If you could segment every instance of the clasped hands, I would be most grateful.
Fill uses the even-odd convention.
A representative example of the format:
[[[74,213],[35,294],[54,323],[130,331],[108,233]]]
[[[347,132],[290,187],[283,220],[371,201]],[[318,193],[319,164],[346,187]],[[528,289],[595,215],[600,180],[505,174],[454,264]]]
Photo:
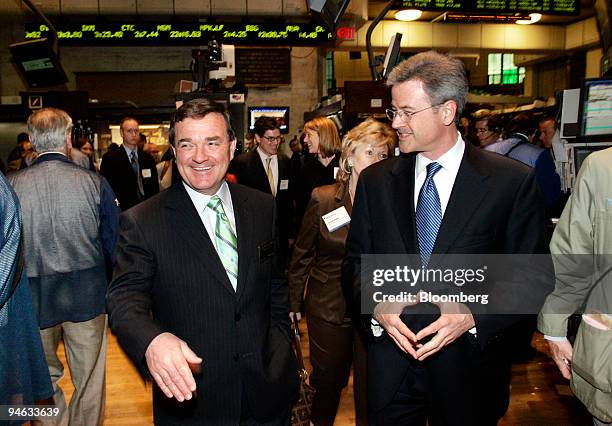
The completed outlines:
[[[189,347],[187,343],[170,333],[164,332],[155,337],[148,346],[145,355],[148,368],[154,380],[164,394],[169,398],[175,397],[179,402],[191,399],[196,389],[195,381],[193,373],[199,373],[202,361]]]
[[[380,303],[375,307],[373,316],[401,350],[410,355],[417,360],[422,361],[454,341],[460,336],[475,326],[474,318],[467,306],[459,303],[435,303],[440,309],[440,317],[417,333],[412,332],[406,324],[401,320],[400,315],[403,309],[417,303]],[[430,335],[434,335],[429,342],[423,344],[418,342]]]

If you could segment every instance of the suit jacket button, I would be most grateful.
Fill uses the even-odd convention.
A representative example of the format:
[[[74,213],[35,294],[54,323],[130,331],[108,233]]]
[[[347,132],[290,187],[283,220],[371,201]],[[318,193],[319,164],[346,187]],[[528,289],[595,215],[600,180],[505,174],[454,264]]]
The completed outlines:
[[[238,361],[240,357],[240,356],[239,354],[235,354],[233,357],[234,362],[235,361]]]
[[[235,322],[239,322],[241,318],[241,317],[240,313],[236,313],[234,318]]]

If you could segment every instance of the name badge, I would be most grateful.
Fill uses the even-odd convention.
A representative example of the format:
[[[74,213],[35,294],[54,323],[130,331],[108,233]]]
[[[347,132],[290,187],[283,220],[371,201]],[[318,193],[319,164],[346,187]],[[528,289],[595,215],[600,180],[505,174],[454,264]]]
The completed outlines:
[[[321,216],[329,232],[333,232],[346,224],[350,223],[351,219],[345,207],[343,206]]]
[[[335,180],[337,177],[337,175],[339,171],[339,167],[334,167],[334,169],[333,174]]]
[[[280,190],[287,190],[289,185],[289,180],[287,179],[281,179],[280,184]]]
[[[151,178],[152,175],[151,170],[152,169],[142,169],[141,172],[143,178]]]

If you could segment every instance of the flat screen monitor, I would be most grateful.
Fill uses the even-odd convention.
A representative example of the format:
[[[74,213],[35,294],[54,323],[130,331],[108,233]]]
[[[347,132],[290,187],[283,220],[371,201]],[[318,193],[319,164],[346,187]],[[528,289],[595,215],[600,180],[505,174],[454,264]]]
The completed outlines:
[[[255,122],[259,117],[266,116],[276,118],[278,122],[281,133],[286,134],[289,132],[289,106],[267,106],[265,107],[248,107],[249,131],[254,132],[255,128]]]
[[[396,33],[391,39],[384,58],[383,70],[382,77],[386,79],[391,70],[395,67],[399,59],[400,53],[400,47],[402,35],[401,33]]]
[[[68,80],[65,73],[52,48],[51,43],[45,38],[12,44],[9,47],[11,54],[20,73],[30,87],[37,88],[52,87],[66,83]]]
[[[611,139],[612,135],[612,78],[598,78],[596,79],[585,79],[582,84],[579,107],[579,117],[580,139],[587,141],[607,141]]]
[[[351,0],[307,0],[308,8],[311,14],[319,21],[330,31],[334,34],[350,1]]]
[[[612,147],[612,141],[607,144],[603,143],[593,144],[577,145],[573,146],[573,155],[575,171],[576,175],[577,175],[583,162],[587,156],[594,152]]]

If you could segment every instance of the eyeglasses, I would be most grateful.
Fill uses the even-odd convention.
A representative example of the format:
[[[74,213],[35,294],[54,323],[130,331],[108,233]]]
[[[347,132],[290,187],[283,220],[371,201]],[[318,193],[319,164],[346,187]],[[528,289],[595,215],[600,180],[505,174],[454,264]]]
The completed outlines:
[[[261,137],[270,143],[278,142],[282,142],[283,141],[283,137],[281,136],[273,137],[267,136],[263,136]]]
[[[489,129],[487,128],[476,128],[475,131],[477,133],[484,133],[489,132]]]
[[[388,109],[385,110],[387,118],[392,122],[396,116],[401,120],[407,122],[411,120],[414,115],[432,108],[438,107],[442,105],[442,103],[434,105],[413,112],[409,112],[404,110],[400,110]]]

